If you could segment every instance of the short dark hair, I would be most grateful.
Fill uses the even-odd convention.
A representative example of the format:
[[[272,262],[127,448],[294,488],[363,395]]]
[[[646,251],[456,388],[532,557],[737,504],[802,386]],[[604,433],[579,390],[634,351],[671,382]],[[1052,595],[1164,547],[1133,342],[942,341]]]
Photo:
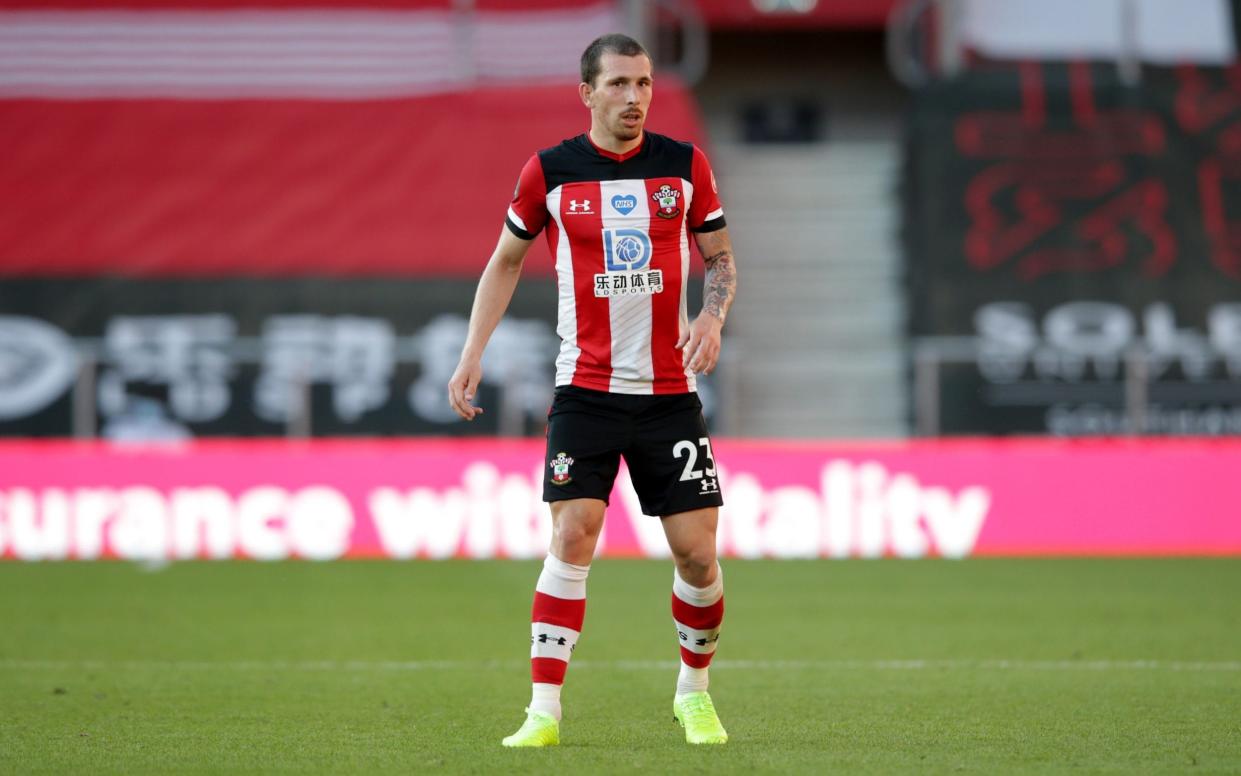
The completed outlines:
[[[601,59],[604,53],[611,53],[623,56],[645,56],[650,60],[650,56],[646,49],[636,40],[626,35],[618,33],[612,33],[600,37],[591,42],[582,54],[580,62],[580,71],[582,82],[593,85],[601,70]]]

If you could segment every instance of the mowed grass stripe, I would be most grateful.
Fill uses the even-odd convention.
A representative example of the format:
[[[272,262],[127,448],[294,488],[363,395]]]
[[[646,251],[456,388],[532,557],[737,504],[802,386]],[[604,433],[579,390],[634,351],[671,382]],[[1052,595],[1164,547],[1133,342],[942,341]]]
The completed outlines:
[[[839,660],[739,660],[717,659],[711,667],[718,670],[786,671],[791,670],[850,670],[899,671],[939,670],[986,671],[1136,671],[1241,672],[1241,661],[1204,662],[1200,661],[1136,660],[1041,661],[1014,659],[971,659]],[[526,660],[453,661],[449,660],[404,661],[164,661],[7,659],[0,661],[0,670],[53,670],[76,669],[142,670],[309,671],[427,671],[450,670],[475,671],[520,670],[528,665]],[[582,659],[572,661],[574,671],[661,671],[676,670],[679,662],[671,660],[598,660]]]

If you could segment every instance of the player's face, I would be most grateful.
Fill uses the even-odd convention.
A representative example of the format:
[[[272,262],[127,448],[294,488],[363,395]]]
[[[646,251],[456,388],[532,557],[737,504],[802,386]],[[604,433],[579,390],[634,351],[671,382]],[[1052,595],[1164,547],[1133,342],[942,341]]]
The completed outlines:
[[[600,61],[601,71],[592,87],[583,84],[583,96],[591,110],[594,123],[621,141],[633,140],[640,137],[652,97],[651,61],[644,55],[624,56],[609,52],[603,54]]]

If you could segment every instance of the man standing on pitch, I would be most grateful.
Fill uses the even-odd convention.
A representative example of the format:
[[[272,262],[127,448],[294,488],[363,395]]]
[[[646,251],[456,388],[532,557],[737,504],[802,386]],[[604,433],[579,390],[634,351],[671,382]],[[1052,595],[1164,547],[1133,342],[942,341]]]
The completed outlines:
[[[532,697],[523,726],[502,742],[506,747],[545,746],[559,744],[560,689],[584,620],[586,581],[621,456],[625,458],[644,513],[660,518],[675,561],[672,608],[682,661],[673,708],[689,742],[723,744],[728,739],[708,695],[708,667],[718,641],[723,613],[723,585],[714,547],[718,512],[722,500],[712,451],[695,388],[695,373],[710,373],[719,358],[722,325],[735,294],[737,272],[710,164],[698,147],[643,130],[652,95],[652,63],[641,43],[616,33],[594,40],[582,55],[580,97],[591,113],[590,131],[535,154],[523,167],[498,245],[480,279],[461,360],[448,386],[451,407],[467,421],[484,411],[472,405],[480,380],[483,349],[511,300],[529,245],[545,227],[556,270],[559,294],[557,331],[563,341],[556,363],[556,391],[549,418],[544,476],[544,500],[550,502],[553,530],[549,552],[537,582],[532,612]],[[706,266],[703,309],[691,323],[685,309],[692,233]]]

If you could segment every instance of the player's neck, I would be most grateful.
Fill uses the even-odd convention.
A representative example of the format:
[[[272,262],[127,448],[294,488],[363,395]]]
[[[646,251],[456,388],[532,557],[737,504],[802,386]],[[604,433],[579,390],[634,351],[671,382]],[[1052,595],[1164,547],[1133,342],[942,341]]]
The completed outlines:
[[[641,146],[644,139],[644,129],[636,138],[629,140],[623,140],[597,126],[592,125],[587,137],[597,149],[619,156],[624,156]]]

